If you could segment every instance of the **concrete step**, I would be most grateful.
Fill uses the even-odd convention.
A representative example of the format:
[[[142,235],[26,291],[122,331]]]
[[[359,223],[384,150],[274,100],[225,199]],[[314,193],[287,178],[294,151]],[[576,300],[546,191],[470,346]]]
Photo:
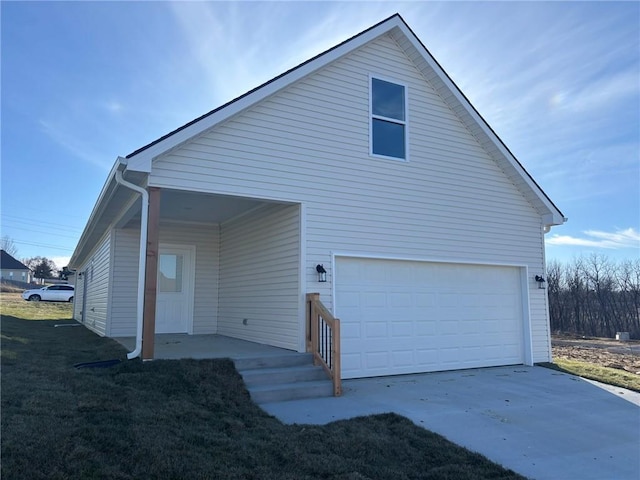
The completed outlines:
[[[238,371],[250,370],[264,368],[270,368],[291,367],[305,365],[309,365],[313,363],[311,353],[292,353],[290,354],[278,354],[258,356],[240,357],[233,359],[235,366]]]
[[[261,385],[273,385],[324,380],[328,380],[328,376],[322,367],[309,364],[305,365],[273,368],[263,368],[239,371],[243,378],[245,383],[248,388]]]
[[[333,396],[333,388],[332,383],[322,367],[313,365],[313,356],[308,353],[291,353],[289,354],[278,354],[255,357],[241,357],[233,359],[236,368],[241,375],[254,402],[259,404],[309,398]]]
[[[254,386],[249,389],[250,394],[253,401],[259,404],[311,398],[329,397],[333,395],[333,389],[331,381],[327,380],[321,381],[317,381],[290,383],[275,385],[266,385]]]

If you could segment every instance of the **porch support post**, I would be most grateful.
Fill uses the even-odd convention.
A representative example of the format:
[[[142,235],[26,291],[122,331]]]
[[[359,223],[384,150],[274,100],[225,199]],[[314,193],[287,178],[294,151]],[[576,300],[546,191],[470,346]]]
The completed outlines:
[[[160,207],[160,188],[154,187],[149,187],[149,206],[147,230],[146,264],[145,275],[145,293],[143,322],[142,355],[142,360],[152,360],[154,355],[155,318],[156,310],[157,286],[157,273],[159,254],[159,229]]]

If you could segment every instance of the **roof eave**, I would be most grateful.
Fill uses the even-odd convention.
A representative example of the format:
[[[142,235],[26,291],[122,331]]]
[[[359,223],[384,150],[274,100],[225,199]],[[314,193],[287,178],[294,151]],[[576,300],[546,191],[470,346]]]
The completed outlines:
[[[495,148],[494,153],[502,162],[508,176],[512,177],[523,191],[541,216],[545,225],[560,225],[566,221],[565,217],[479,113],[398,13],[354,36],[227,103],[186,124],[128,155],[128,171],[151,173],[153,159],[173,149],[291,84],[349,53],[380,36],[397,29],[424,60],[440,84],[449,102],[454,98],[455,104],[451,108],[466,114],[470,125],[475,126],[472,130],[483,137],[483,141]]]
[[[479,127],[484,137],[494,145],[499,155],[509,163],[509,165],[533,195],[532,199],[545,207],[536,209],[543,218],[544,225],[560,225],[567,220],[558,208],[513,154],[464,94],[407,24],[402,20],[399,28],[405,37],[419,54],[426,62],[455,100],[458,106],[462,107],[473,123]],[[456,111],[455,105],[451,108]],[[446,102],[451,102],[450,97]]]
[[[120,162],[117,158],[112,167],[106,181],[102,188],[100,193],[88,220],[68,264],[69,268],[78,268],[77,262],[79,262],[81,254],[85,249],[87,240],[91,232],[95,227],[97,218],[99,217],[99,213],[103,211],[105,206],[111,197],[116,186],[115,177],[115,173]]]
[[[163,154],[220,123],[266,98],[296,81],[318,70],[376,38],[387,33],[394,28],[406,25],[398,13],[390,17],[300,64],[238,97],[190,122],[128,155],[128,170],[150,173],[153,159],[159,155]]]

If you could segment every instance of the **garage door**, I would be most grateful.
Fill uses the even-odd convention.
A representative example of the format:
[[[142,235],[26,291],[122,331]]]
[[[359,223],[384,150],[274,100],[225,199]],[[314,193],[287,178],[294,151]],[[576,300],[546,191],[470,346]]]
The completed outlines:
[[[516,267],[487,266],[339,257],[336,261],[336,292],[335,311],[341,322],[342,378],[352,378],[516,364],[524,363],[523,314],[520,269]]]

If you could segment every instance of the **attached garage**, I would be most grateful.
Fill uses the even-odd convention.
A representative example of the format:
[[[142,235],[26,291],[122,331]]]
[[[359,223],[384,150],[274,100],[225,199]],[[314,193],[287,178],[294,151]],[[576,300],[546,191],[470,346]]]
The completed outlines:
[[[341,362],[330,362],[343,378],[349,378],[551,361],[548,294],[535,280],[546,278],[544,236],[552,226],[564,223],[564,216],[480,116],[399,15],[394,15],[285,73],[116,160],[68,266],[72,269],[96,271],[87,279],[85,308],[77,301],[75,316],[103,336],[135,336],[140,347],[143,333],[178,332],[221,335],[303,352],[310,341],[304,299],[315,292],[325,307],[342,321],[338,341],[330,341],[326,327],[317,346],[324,355],[339,345]],[[147,281],[141,260],[149,257],[149,280],[157,269],[167,277],[156,285]],[[156,242],[178,250],[166,252],[171,264],[158,263]],[[147,337],[145,359],[153,358],[152,341]],[[317,266],[322,266],[326,277],[318,277]]]
[[[526,274],[524,267],[429,262],[347,257],[335,257],[335,312],[341,320],[342,378],[353,378],[530,363],[530,340],[528,312],[528,299],[525,292]]]

